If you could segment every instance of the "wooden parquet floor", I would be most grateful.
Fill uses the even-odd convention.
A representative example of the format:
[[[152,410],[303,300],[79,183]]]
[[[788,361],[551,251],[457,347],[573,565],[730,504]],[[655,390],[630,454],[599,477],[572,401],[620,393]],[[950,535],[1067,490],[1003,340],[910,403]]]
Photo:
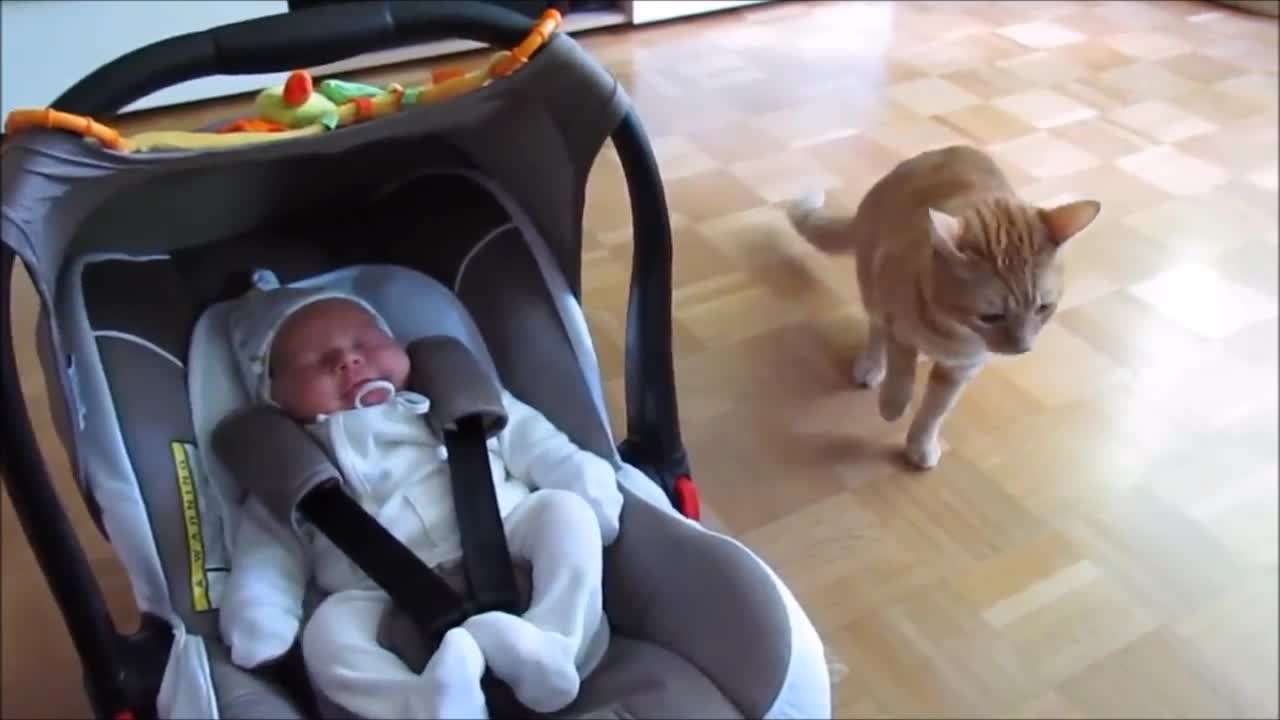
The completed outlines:
[[[1277,22],[1200,2],[786,2],[638,31],[587,36],[580,40],[625,83],[653,138],[665,179],[676,236],[676,364],[685,437],[711,519],[762,554],[794,589],[827,641],[838,717],[1277,717],[1277,655]],[[866,332],[848,261],[819,257],[787,229],[778,206],[792,196],[818,188],[848,207],[891,165],[921,150],[959,141],[990,149],[1029,201],[1088,195],[1102,200],[1103,215],[1070,249],[1067,300],[1033,353],[992,366],[967,391],[944,431],[946,451],[936,471],[912,473],[897,458],[906,422],[882,423],[872,394],[852,388],[849,365]],[[3,714],[7,717],[68,717],[85,712],[74,655],[6,499],[3,514]],[[617,158],[606,148],[592,173],[586,217],[585,303],[619,426],[630,218]],[[127,581],[66,485],[61,489],[119,618],[133,613]],[[28,396],[54,467],[67,474],[47,419],[45,389],[33,378]],[[226,113],[235,103],[137,117],[131,129]],[[35,313],[24,281],[17,301],[19,329],[31,328]],[[364,76],[393,79],[407,72],[399,67]]]

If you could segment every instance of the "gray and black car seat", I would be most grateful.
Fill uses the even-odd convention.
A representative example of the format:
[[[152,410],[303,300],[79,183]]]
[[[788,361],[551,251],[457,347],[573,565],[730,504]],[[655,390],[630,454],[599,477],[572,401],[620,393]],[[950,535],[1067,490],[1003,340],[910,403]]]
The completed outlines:
[[[561,717],[830,717],[830,686],[822,645],[812,624],[780,578],[743,544],[698,524],[690,470],[680,438],[671,355],[671,238],[662,186],[648,141],[621,86],[569,37],[558,33],[518,74],[468,95],[309,138],[205,152],[119,153],[57,130],[32,130],[7,138],[3,148],[0,265],[4,483],[81,658],[86,689],[96,716],[124,720],[152,717],[243,718],[333,716],[292,661],[249,673],[233,665],[217,631],[218,592],[228,573],[226,539],[238,491],[209,471],[208,433],[233,400],[209,389],[209,378],[188,377],[199,325],[216,321],[220,304],[244,291],[252,271],[268,267],[285,283],[343,283],[393,316],[431,315],[430,332],[464,345],[494,380],[543,413],[581,446],[615,463],[625,500],[620,537],[606,552],[605,604],[612,632],[607,654]],[[450,36],[510,47],[528,32],[528,19],[479,2],[365,2],[316,8],[177,37],[124,56],[82,80],[52,104],[65,111],[104,119],[151,91],[206,75],[273,72]],[[580,304],[581,224],[587,173],[610,137],[627,180],[635,228],[626,354],[626,439],[614,442],[594,353]],[[84,501],[128,573],[143,621],[132,634],[116,629],[53,487],[34,436],[17,373],[10,309],[14,259],[29,272],[41,301],[38,344],[59,432],[70,451]]]

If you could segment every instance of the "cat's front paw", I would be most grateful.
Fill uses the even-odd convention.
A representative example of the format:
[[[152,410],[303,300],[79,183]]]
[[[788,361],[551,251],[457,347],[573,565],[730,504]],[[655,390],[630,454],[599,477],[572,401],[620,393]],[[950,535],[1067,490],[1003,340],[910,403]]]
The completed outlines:
[[[885,377],[886,371],[882,355],[878,353],[863,352],[857,356],[852,368],[852,377],[856,386],[860,388],[873,388],[879,385]]]
[[[879,410],[883,419],[888,422],[894,422],[903,416],[911,401],[912,387],[910,383],[895,382],[891,381],[881,385],[879,397]]]
[[[908,441],[905,448],[905,457],[911,465],[922,470],[933,469],[939,462],[942,452],[941,444],[937,439],[929,440]]]

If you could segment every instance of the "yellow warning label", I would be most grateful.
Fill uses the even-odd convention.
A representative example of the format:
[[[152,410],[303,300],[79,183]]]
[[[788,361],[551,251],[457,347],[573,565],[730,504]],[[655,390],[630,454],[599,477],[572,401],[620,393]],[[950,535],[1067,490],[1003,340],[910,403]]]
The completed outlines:
[[[211,609],[206,564],[206,554],[194,472],[192,468],[192,458],[196,458],[196,448],[192,445],[178,441],[172,441],[171,446],[179,488],[189,556],[191,590],[194,609],[198,612],[204,612]]]

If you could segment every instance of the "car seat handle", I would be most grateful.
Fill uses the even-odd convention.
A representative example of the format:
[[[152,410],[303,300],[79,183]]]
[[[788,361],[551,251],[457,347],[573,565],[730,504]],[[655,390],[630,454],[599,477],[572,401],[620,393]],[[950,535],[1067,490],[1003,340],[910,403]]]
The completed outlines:
[[[315,7],[237,22],[161,40],[124,54],[87,75],[59,96],[51,106],[65,112],[106,119],[138,99],[173,85],[210,76],[270,73],[320,66],[362,54],[443,39],[462,39],[500,47],[514,46],[524,40],[534,20],[512,10],[477,0],[433,0],[424,3],[405,0],[368,0]]]

